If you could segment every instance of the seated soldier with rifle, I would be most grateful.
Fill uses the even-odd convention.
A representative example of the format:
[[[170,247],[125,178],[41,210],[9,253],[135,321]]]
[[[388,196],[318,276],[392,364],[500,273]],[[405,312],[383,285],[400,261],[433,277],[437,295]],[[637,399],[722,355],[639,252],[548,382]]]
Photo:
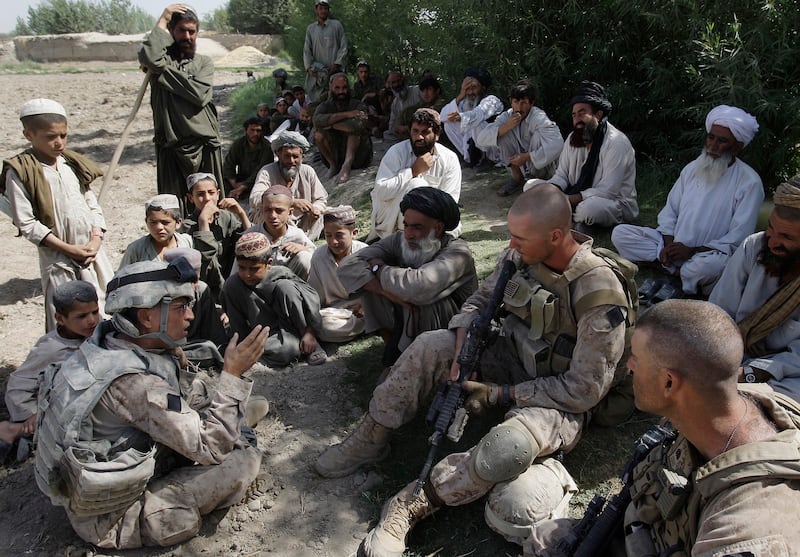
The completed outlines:
[[[461,356],[468,329],[477,316],[494,315],[491,296],[509,259],[517,270],[503,289],[503,306],[509,313],[503,321],[504,336],[488,347],[479,363],[483,384],[477,380],[462,382],[461,387],[470,394],[465,407],[480,411],[489,406],[500,405],[510,408],[505,421],[490,431],[477,446],[466,452],[451,455],[431,469],[430,482],[421,477],[424,491],[414,481],[388,502],[377,525],[360,546],[365,555],[401,555],[405,548],[405,537],[415,522],[445,505],[467,504],[492,491],[486,506],[491,526],[518,543],[528,534],[540,508],[530,508],[530,497],[554,501],[545,514],[553,510],[564,497],[564,486],[572,484],[566,472],[553,458],[541,464],[540,458],[574,448],[591,416],[597,416],[602,406],[608,410],[599,422],[610,423],[613,405],[617,418],[626,419],[632,411],[631,399],[614,399],[622,403],[607,405],[609,393],[617,393],[625,376],[624,357],[629,322],[633,320],[633,304],[613,262],[594,253],[590,238],[570,232],[571,208],[565,195],[556,186],[544,185],[520,196],[507,214],[511,243],[501,255],[496,269],[450,321],[450,329],[423,333],[405,350],[382,383],[374,390],[369,411],[355,431],[341,444],[328,448],[316,462],[317,472],[326,477],[345,476],[388,455],[390,432],[413,419],[421,402],[443,382],[459,379],[460,365],[475,365]]]
[[[706,301],[668,300],[647,309],[636,324],[628,366],[632,370],[636,406],[644,411],[662,415],[671,421],[643,436],[624,476],[625,488],[597,515],[604,499],[596,497],[590,505],[591,512],[579,522],[562,518],[539,523],[525,547],[525,554],[546,557],[575,557],[601,555],[638,557],[659,555],[713,557],[797,555],[800,539],[797,521],[800,504],[800,404],[764,385],[736,385],[744,346],[735,322],[720,308]]]

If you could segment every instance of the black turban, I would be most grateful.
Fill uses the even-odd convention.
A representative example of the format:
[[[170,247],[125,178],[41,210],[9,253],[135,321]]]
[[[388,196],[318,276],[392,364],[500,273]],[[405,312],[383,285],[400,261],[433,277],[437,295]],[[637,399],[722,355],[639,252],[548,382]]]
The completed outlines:
[[[491,77],[489,73],[486,69],[479,67],[471,67],[466,69],[465,72],[464,77],[472,77],[476,79],[486,88],[490,87],[492,83]]]
[[[595,82],[589,81],[582,81],[577,87],[571,100],[570,105],[578,103],[583,103],[590,104],[595,110],[599,109],[603,111],[606,117],[611,113],[612,105],[608,98],[604,87]]]
[[[431,187],[420,187],[411,190],[404,196],[400,204],[400,208],[403,213],[408,209],[413,209],[429,217],[443,222],[446,232],[455,229],[458,225],[460,221],[460,211],[457,203],[449,194],[441,190]]]

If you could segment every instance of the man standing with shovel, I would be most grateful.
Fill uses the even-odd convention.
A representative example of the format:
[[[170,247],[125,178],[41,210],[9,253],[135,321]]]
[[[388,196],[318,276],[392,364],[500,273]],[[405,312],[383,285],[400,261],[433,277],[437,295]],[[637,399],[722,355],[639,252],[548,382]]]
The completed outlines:
[[[183,204],[185,197],[185,179],[187,175],[198,172],[207,172],[216,176],[218,184],[223,188],[221,145],[218,116],[212,100],[214,63],[208,56],[196,54],[196,43],[199,26],[198,15],[186,4],[171,4],[165,8],[155,27],[146,37],[139,52],[139,62],[150,71],[151,99],[154,123],[154,141],[156,148],[158,193],[174,193]],[[184,207],[184,215],[192,209]]]

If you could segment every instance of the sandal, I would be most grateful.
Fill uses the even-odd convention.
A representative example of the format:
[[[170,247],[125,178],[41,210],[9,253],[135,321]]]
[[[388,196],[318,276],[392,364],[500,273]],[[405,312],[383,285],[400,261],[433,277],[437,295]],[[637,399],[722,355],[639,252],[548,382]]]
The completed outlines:
[[[327,358],[327,354],[323,348],[318,344],[316,349],[312,352],[306,355],[306,360],[309,366],[313,366],[320,365],[326,362]]]
[[[522,185],[513,180],[509,180],[504,184],[497,190],[497,195],[502,197],[506,197],[518,192],[522,190]]]
[[[642,284],[640,288],[639,286],[638,292],[640,303],[648,304],[652,303],[652,299],[659,290],[663,287],[666,282],[666,280],[662,278],[647,278]]]
[[[654,304],[665,300],[681,298],[683,293],[681,289],[677,285],[667,282],[652,296],[652,303]]]

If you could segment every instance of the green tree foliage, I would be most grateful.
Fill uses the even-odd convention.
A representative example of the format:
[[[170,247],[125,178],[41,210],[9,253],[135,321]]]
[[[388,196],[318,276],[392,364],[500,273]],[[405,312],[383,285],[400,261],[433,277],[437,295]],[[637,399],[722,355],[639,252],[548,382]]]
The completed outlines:
[[[703,142],[705,113],[716,104],[734,104],[757,116],[762,129],[742,156],[759,171],[769,188],[798,171],[798,146],[800,142],[800,44],[796,30],[800,28],[800,11],[795,0],[600,0],[589,4],[575,0],[556,4],[542,0],[399,0],[392,3],[375,0],[338,0],[332,7],[332,16],[342,20],[350,47],[349,70],[362,58],[370,60],[374,71],[382,74],[397,66],[413,81],[426,69],[438,74],[448,96],[456,94],[465,68],[477,64],[489,69],[494,79],[493,92],[503,98],[514,81],[525,76],[538,84],[538,103],[568,131],[570,124],[568,101],[577,82],[590,78],[607,86],[614,108],[611,120],[630,137],[639,155],[660,164],[681,166],[696,156]],[[293,0],[284,36],[287,51],[301,68],[305,27],[315,19],[312,0]]]
[[[201,27],[204,30],[213,30],[221,32],[228,32],[232,31],[229,15],[228,5],[226,4],[225,6],[217,8],[209,14],[206,14],[202,22]]]
[[[273,34],[282,32],[287,17],[290,4],[289,0],[230,0],[228,6],[228,14],[230,27],[237,32],[259,34]]]
[[[110,34],[128,34],[144,32],[153,27],[155,19],[140,8],[131,4],[130,0],[102,0],[93,3],[86,0],[47,0],[34,7],[28,7],[27,21],[17,18],[16,35],[27,35],[58,34],[89,32],[104,32]]]

